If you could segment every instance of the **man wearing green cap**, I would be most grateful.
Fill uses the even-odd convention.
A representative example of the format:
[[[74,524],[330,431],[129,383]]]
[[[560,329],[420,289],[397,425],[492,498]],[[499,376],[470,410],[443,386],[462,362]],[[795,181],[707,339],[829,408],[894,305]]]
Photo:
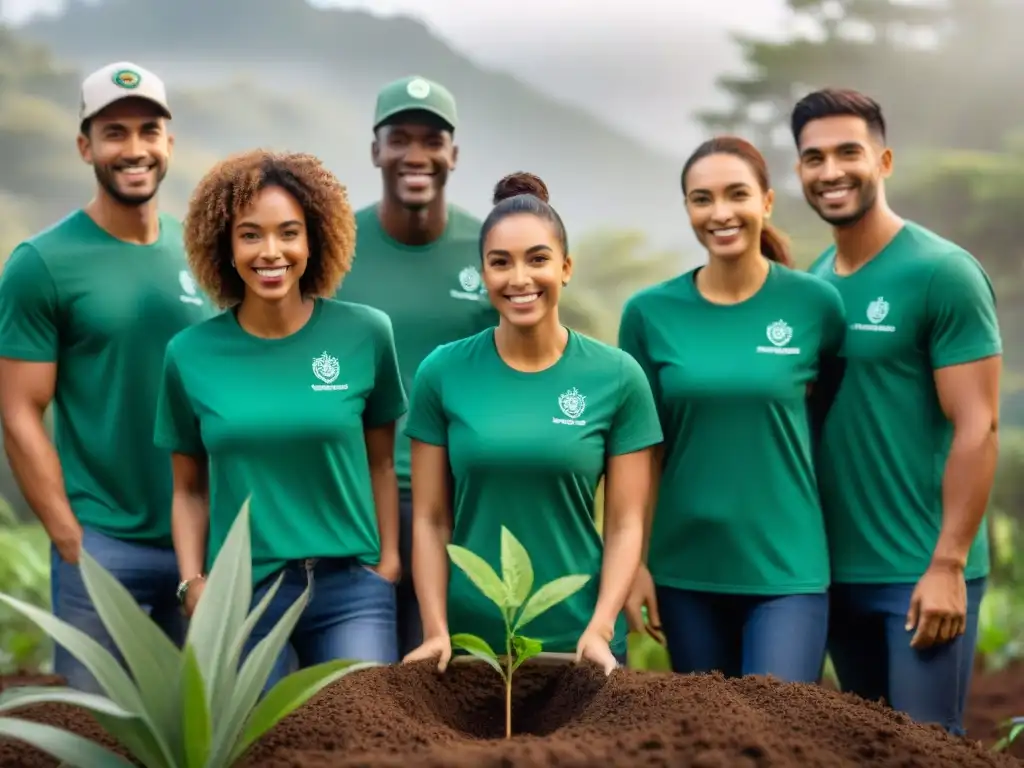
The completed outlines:
[[[447,88],[423,77],[409,76],[387,84],[378,93],[373,128],[372,159],[381,172],[383,187],[381,199],[357,212],[357,247],[353,268],[341,288],[338,298],[375,307],[387,313],[392,321],[403,382],[408,392],[419,364],[435,347],[473,334],[498,322],[480,277],[479,233],[482,221],[446,200],[445,189],[449,174],[455,170],[459,152],[453,137],[458,122],[455,99]],[[422,628],[412,580],[411,559],[412,529],[410,447],[403,433],[404,418],[397,428],[395,463],[400,495],[400,520],[393,530],[381,530],[382,545],[397,536],[401,555],[401,574],[398,592],[400,652],[404,655],[422,643]]]

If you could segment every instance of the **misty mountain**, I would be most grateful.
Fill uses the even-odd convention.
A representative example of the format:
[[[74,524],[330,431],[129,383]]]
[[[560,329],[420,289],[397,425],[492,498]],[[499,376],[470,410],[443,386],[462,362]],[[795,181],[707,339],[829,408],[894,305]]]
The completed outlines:
[[[451,182],[452,197],[470,210],[485,214],[494,182],[509,172],[528,169],[544,178],[573,235],[602,228],[642,230],[657,243],[692,247],[683,215],[678,180],[682,157],[670,157],[620,133],[581,109],[556,101],[508,75],[483,68],[453,50],[419,21],[401,17],[379,18],[365,12],[314,8],[302,0],[105,0],[100,4],[73,2],[61,17],[37,19],[17,29],[19,36],[46,44],[63,61],[83,72],[115,59],[131,59],[162,74],[171,89],[179,147],[190,147],[212,157],[258,145],[314,152],[345,181],[357,206],[373,201],[379,194],[379,176],[369,162],[370,126],[376,90],[386,81],[416,72],[450,86],[459,102],[461,163]],[[218,105],[219,113],[204,108],[201,120],[189,104]]]

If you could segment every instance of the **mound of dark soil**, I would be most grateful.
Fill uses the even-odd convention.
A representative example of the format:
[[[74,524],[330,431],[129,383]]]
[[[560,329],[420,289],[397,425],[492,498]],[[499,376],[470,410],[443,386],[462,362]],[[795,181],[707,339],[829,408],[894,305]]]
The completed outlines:
[[[978,742],[950,737],[937,727],[918,725],[885,707],[811,685],[788,685],[760,677],[726,681],[721,675],[681,676],[618,670],[608,679],[592,667],[523,667],[517,674],[514,698],[513,740],[504,740],[504,692],[498,675],[483,665],[456,665],[440,677],[431,663],[366,670],[349,675],[290,716],[256,746],[246,758],[243,768],[356,768],[510,768],[514,766],[588,767],[593,766],[692,766],[696,768],[859,768],[863,766],[913,768],[1020,768],[1024,763],[1013,757],[987,752]],[[67,708],[47,706],[25,710],[22,716],[66,727],[109,744],[90,717]],[[22,745],[0,742],[0,768],[33,768],[57,763]]]

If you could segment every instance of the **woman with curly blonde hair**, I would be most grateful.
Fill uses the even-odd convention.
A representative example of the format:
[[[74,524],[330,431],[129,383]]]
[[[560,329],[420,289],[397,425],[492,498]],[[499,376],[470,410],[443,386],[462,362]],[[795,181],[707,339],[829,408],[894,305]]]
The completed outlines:
[[[386,663],[397,661],[394,584],[399,577],[397,484],[392,460],[396,420],[407,411],[389,317],[370,307],[330,299],[350,269],[355,239],[354,217],[344,187],[314,156],[253,151],[219,163],[198,183],[185,220],[185,243],[192,272],[207,294],[227,311],[174,337],[167,347],[155,437],[157,444],[173,452],[173,536],[182,580],[178,596],[190,616],[201,598],[205,577],[246,497],[250,500],[255,605],[282,574],[278,591],[252,633],[247,651],[268,633],[308,584],[316,586],[290,640],[302,667],[341,657]],[[287,671],[284,653],[267,684],[268,689]]]

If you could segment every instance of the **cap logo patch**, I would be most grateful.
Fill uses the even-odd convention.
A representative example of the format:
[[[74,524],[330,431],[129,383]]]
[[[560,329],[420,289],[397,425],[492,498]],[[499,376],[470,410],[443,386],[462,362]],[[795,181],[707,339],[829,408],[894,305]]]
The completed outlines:
[[[418,78],[409,82],[406,89],[409,96],[418,99],[424,99],[430,94],[430,84],[424,80]]]
[[[141,76],[137,73],[131,70],[125,69],[115,72],[112,78],[115,85],[127,89],[134,89],[138,87],[141,81]]]

